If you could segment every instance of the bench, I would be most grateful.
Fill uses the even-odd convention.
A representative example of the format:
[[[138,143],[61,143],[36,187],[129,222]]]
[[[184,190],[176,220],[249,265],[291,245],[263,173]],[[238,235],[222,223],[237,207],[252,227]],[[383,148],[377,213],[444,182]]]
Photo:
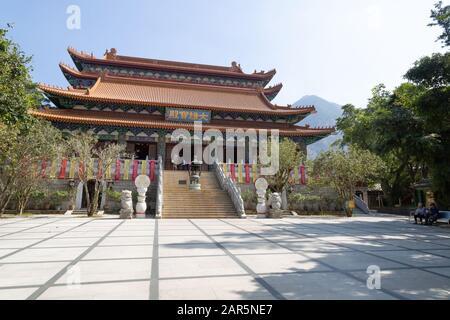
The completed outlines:
[[[450,224],[450,211],[440,211],[438,216],[437,219],[432,222],[432,223],[437,222],[443,223]],[[409,220],[410,222],[413,216],[414,216],[415,210],[411,210],[413,211],[410,211]]]
[[[439,222],[450,224],[450,211],[440,211],[438,217],[436,221]]]

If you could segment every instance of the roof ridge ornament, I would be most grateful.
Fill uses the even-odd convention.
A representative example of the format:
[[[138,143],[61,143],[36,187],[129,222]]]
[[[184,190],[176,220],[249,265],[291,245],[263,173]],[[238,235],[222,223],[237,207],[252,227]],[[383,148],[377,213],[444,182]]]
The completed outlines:
[[[240,64],[239,65],[236,61],[232,61],[231,64],[231,70],[233,71],[242,72],[242,70]]]
[[[104,55],[105,59],[110,60],[116,60],[117,56],[117,52],[116,48],[111,48],[110,50],[106,49],[105,53]]]

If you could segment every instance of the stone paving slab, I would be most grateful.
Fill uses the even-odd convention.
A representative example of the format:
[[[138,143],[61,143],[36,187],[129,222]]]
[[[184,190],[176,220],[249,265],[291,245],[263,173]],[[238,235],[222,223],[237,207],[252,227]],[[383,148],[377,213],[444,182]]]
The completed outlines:
[[[249,299],[450,299],[450,229],[410,224],[406,217],[380,216],[345,218],[304,217],[279,219],[186,219],[164,220],[144,219],[120,220],[113,216],[93,219],[84,217],[48,216],[0,219],[0,299]],[[369,265],[381,268],[381,288],[372,290],[367,287]]]

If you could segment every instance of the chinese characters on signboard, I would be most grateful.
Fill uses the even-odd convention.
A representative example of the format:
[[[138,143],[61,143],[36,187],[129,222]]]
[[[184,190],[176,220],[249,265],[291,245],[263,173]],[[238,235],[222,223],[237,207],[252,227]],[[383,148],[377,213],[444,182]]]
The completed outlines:
[[[179,109],[173,108],[166,108],[165,117],[166,121],[189,122],[200,121],[204,123],[209,123],[211,115],[210,111],[204,110]]]

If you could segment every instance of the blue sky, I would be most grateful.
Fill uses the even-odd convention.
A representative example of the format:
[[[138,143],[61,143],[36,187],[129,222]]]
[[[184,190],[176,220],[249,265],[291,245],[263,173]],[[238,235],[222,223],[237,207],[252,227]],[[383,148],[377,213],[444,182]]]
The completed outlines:
[[[112,0],[70,1],[43,0],[39,1],[17,0],[2,3],[0,14],[0,25],[4,26],[7,22],[14,23],[14,29],[10,34],[26,53],[33,56],[33,77],[35,81],[64,86],[68,86],[57,65],[61,61],[72,64],[65,48],[69,46],[101,56],[107,48],[116,47],[119,54],[182,61],[222,65],[228,65],[235,59],[245,71],[277,69],[277,73],[271,84],[282,82],[285,86],[274,102],[280,104],[292,103],[305,95],[315,94],[339,104],[352,103],[360,107],[365,106],[372,87],[379,83],[385,83],[389,89],[400,83],[403,75],[418,57],[442,50],[440,44],[434,42],[441,30],[428,27],[430,11],[435,0],[298,0],[294,1],[229,0],[225,1],[195,0],[141,1],[137,0],[117,1]],[[69,16],[66,12],[68,5],[78,5],[81,10],[81,30],[69,30],[65,24]]]

